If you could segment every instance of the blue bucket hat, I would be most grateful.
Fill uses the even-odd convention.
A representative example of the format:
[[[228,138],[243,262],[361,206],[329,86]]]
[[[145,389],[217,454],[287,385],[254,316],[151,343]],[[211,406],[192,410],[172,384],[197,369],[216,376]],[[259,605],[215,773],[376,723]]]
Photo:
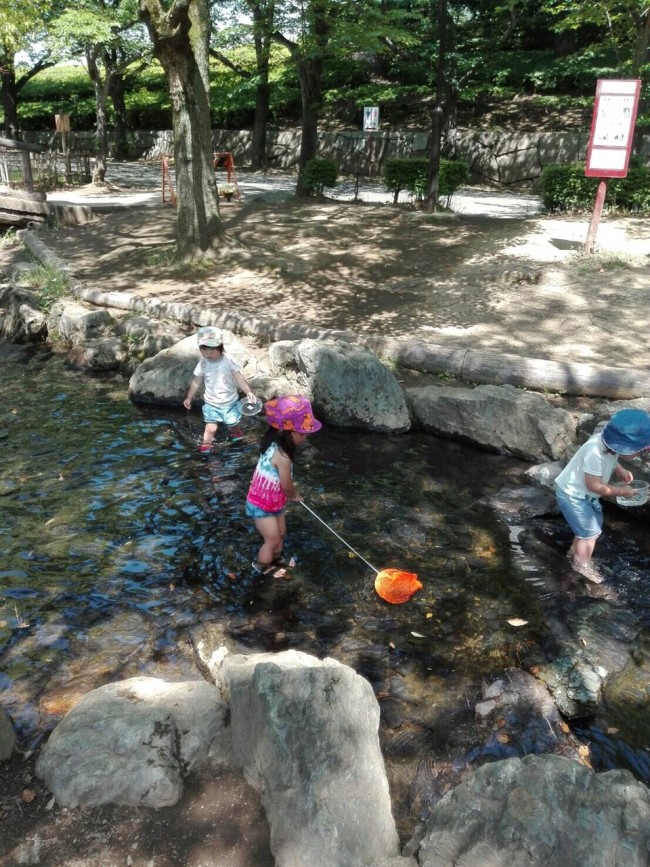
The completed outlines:
[[[602,439],[607,448],[618,454],[629,455],[642,451],[650,447],[650,414],[643,410],[637,409],[625,409],[614,414],[602,431]]]

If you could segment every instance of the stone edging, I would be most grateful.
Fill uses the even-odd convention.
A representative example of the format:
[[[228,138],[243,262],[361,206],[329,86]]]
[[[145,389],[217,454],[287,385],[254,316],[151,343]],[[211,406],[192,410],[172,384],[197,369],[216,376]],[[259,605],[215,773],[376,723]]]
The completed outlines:
[[[419,341],[402,341],[375,335],[364,336],[353,332],[313,327],[308,325],[280,323],[270,319],[246,315],[234,310],[217,311],[190,305],[166,302],[156,297],[145,298],[126,292],[105,292],[73,282],[71,268],[47,247],[42,238],[30,228],[17,231],[17,237],[39,261],[59,272],[69,280],[71,294],[80,300],[99,306],[133,311],[197,326],[214,325],[242,334],[251,334],[272,342],[282,340],[296,340],[305,338],[339,340],[367,347],[383,358],[392,360],[402,367],[434,374],[445,373],[462,382],[473,384],[508,384],[517,387],[575,395],[628,399],[648,396],[650,392],[650,375],[633,369],[592,365],[574,362],[559,362],[465,349],[452,349]]]

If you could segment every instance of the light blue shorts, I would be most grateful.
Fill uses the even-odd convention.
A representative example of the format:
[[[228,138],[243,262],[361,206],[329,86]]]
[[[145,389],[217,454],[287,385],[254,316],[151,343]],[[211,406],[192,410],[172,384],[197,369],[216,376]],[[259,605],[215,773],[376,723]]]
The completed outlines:
[[[213,405],[206,403],[203,404],[202,410],[205,423],[212,423],[216,424],[221,423],[231,426],[238,424],[241,419],[241,412],[239,408],[239,401],[235,400],[232,404],[226,405]]]
[[[556,500],[562,513],[574,534],[579,539],[591,539],[601,535],[603,522],[603,514],[602,505],[599,499],[595,498],[584,499],[570,496],[556,486]]]
[[[284,514],[285,510],[284,508],[275,512],[268,512],[251,503],[247,499],[245,507],[245,513],[247,517],[257,519],[257,518],[278,517]]]

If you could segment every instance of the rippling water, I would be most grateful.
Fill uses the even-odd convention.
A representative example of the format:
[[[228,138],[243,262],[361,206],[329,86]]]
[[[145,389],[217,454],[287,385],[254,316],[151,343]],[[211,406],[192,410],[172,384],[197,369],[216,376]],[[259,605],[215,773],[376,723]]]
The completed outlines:
[[[2,363],[0,371],[0,553],[0,700],[11,714],[25,743],[35,745],[80,695],[106,682],[143,673],[173,679],[196,677],[188,629],[208,623],[238,647],[251,650],[297,648],[350,663],[374,685],[387,727],[405,723],[390,745],[397,758],[411,751],[428,756],[443,729],[462,729],[459,707],[470,709],[482,678],[517,663],[521,640],[529,646],[544,640],[549,604],[548,570],[532,562],[513,534],[475,501],[522,471],[516,460],[418,434],[394,437],[327,429],[310,439],[295,464],[296,482],[307,503],[377,569],[394,567],[417,572],[425,588],[403,606],[389,606],[374,593],[374,572],[300,505],[289,504],[287,553],[296,563],[283,578],[254,578],[250,568],[260,542],[242,507],[264,425],[260,418],[247,419],[245,441],[235,445],[222,442],[211,457],[198,456],[195,445],[203,427],[199,414],[137,408],[126,399],[126,381],[120,377],[93,378],[68,369],[59,358],[40,349]],[[617,532],[631,536],[637,560],[626,565],[628,580],[636,562],[640,582],[647,577],[645,528],[625,526]],[[438,730],[409,719],[409,708],[419,702],[435,708]],[[559,520],[542,532],[542,554],[558,560]],[[525,636],[506,624],[514,616],[528,620]],[[628,581],[615,588],[624,602]],[[643,613],[649,595],[637,593]]]

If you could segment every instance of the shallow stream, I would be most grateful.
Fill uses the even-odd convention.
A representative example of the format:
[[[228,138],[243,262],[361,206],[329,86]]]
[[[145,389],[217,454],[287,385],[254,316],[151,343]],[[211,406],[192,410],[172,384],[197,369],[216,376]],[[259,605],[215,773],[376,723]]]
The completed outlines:
[[[212,456],[198,456],[196,445],[202,426],[199,414],[135,407],[126,397],[126,381],[120,377],[93,378],[72,370],[47,350],[6,350],[0,369],[0,700],[12,717],[25,747],[34,747],[82,694],[106,682],[146,673],[173,680],[198,677],[189,635],[208,625],[235,648],[252,651],[296,648],[349,663],[372,683],[382,708],[383,743],[393,767],[392,786],[409,790],[415,764],[444,746],[461,764],[471,744],[467,735],[482,680],[521,663],[522,655],[548,642],[548,623],[568,609],[577,590],[564,579],[567,533],[559,517],[540,520],[522,535],[505,526],[477,500],[504,487],[521,485],[526,464],[426,435],[384,436],[327,428],[309,440],[295,464],[296,485],[311,508],[376,568],[396,567],[417,573],[425,586],[409,603],[391,607],[375,594],[373,572],[299,504],[289,504],[287,554],[296,563],[284,576],[260,578],[251,574],[259,540],[242,507],[264,425],[259,417],[247,420],[243,443],[220,443]],[[650,594],[646,588],[650,547],[644,525],[613,514],[603,549],[611,574],[601,604],[632,607],[646,629],[650,622]],[[608,710],[620,743],[607,734],[608,718],[585,722],[580,732],[591,741],[601,736],[602,766],[629,766],[648,783],[642,767],[623,758],[623,748],[647,750],[650,734],[647,679],[650,640],[641,637],[637,678],[628,673],[619,688],[635,708],[613,699]],[[524,628],[508,624],[513,617],[528,621]]]

